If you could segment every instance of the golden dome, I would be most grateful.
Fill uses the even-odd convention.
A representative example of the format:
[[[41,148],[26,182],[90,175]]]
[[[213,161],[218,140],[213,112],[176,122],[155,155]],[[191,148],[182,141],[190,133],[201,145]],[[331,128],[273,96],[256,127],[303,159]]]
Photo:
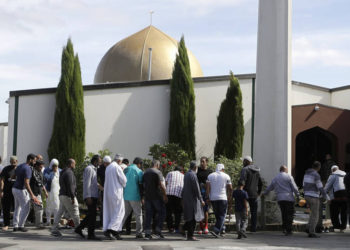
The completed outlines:
[[[149,26],[144,29],[120,41],[110,48],[104,56],[98,66],[95,74],[94,83],[118,82],[133,81],[143,81],[148,80],[149,56],[149,48],[152,48],[151,80],[166,79],[170,79],[172,74],[174,63],[178,49],[178,42],[158,29],[153,26]],[[190,63],[192,77],[199,77],[203,75],[199,62],[197,60],[189,50],[187,49]]]

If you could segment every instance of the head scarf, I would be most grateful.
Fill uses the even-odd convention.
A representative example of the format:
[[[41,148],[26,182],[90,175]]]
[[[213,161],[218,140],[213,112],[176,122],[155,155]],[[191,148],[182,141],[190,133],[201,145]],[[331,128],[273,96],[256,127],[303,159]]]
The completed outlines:
[[[54,158],[54,159],[51,160],[49,167],[49,169],[52,169],[53,165],[59,166],[59,161],[58,160]]]

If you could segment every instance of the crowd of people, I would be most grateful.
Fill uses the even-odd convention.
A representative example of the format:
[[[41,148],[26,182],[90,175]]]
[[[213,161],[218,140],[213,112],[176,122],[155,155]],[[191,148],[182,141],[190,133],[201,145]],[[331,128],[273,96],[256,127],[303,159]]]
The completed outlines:
[[[37,228],[50,227],[51,235],[57,237],[61,236],[60,223],[63,217],[71,219],[75,234],[90,240],[102,240],[94,234],[97,227],[97,211],[100,211],[100,218],[105,238],[109,240],[121,240],[123,227],[130,234],[131,217],[134,216],[136,224],[136,238],[142,239],[163,238],[162,230],[165,221],[170,233],[182,233],[190,241],[199,240],[194,236],[197,223],[199,223],[197,234],[210,234],[217,238],[225,235],[225,221],[228,211],[234,203],[237,239],[247,238],[248,217],[250,211],[250,232],[257,232],[258,196],[266,196],[274,189],[281,212],[283,232],[286,236],[292,235],[292,225],[295,212],[295,203],[299,198],[299,191],[286,166],[281,166],[278,174],[263,193],[263,183],[260,173],[260,168],[254,165],[251,156],[242,157],[243,165],[238,183],[232,183],[230,176],[225,173],[225,165],[218,163],[214,172],[208,168],[208,157],[202,157],[198,165],[195,160],[190,163],[189,169],[185,174],[183,166],[176,166],[164,177],[160,168],[160,160],[153,160],[151,168],[143,169],[143,159],[137,156],[131,164],[119,154],[113,157],[94,155],[83,173],[83,199],[87,209],[85,217],[81,220],[79,205],[77,198],[77,183],[74,171],[76,164],[75,159],[68,159],[62,170],[57,159],[52,159],[47,168],[41,155],[28,154],[26,162],[17,166],[17,159],[14,155],[10,159],[10,165],[0,169],[0,197],[2,198],[3,226],[2,230],[9,230],[11,215],[13,209],[13,232],[27,232],[25,225],[29,212],[33,209],[34,223]],[[316,233],[317,225],[322,218],[321,213],[323,201],[329,201],[333,227],[343,232],[347,225],[347,202],[350,197],[350,176],[341,171],[337,165],[330,166],[329,176],[324,186],[318,173],[321,168],[320,162],[315,162],[305,173],[303,184],[304,197],[310,209],[308,236],[312,238],[319,237]],[[215,223],[211,229],[208,225],[209,211],[211,206],[215,217]],[[43,218],[45,208],[46,224]],[[87,235],[83,232],[86,227]],[[182,219],[184,223],[181,228]]]

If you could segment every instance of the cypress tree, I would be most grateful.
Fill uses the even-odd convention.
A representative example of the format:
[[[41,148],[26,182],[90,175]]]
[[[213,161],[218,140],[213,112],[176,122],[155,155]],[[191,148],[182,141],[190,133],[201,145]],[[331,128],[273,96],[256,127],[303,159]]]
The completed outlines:
[[[84,110],[83,91],[79,59],[77,55],[75,56],[72,42],[69,38],[67,44],[63,49],[61,63],[61,77],[56,92],[56,106],[52,136],[51,137],[48,148],[48,154],[50,159],[57,158],[63,166],[70,157],[76,160],[77,165],[79,165],[84,161],[85,153],[85,125]]]
[[[236,159],[242,155],[242,149],[244,133],[243,106],[242,108],[242,95],[239,82],[237,78],[233,74],[231,70],[230,75],[230,84],[227,91],[225,100],[221,104],[220,110],[217,119],[217,138],[214,151],[215,158],[218,158],[220,156],[224,156],[230,159]]]
[[[170,110],[169,133],[169,142],[178,144],[182,149],[186,151],[191,158],[195,160],[195,105],[194,84],[191,75],[190,65],[186,47],[185,44],[184,37],[182,36],[179,44],[173,71],[170,83]]]

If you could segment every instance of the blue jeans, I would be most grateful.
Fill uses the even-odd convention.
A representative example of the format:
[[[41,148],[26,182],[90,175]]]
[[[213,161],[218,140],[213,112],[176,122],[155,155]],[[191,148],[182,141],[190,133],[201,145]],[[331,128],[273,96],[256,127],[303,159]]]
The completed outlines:
[[[256,231],[257,223],[257,215],[258,205],[257,198],[249,198],[248,200],[250,209],[251,219],[251,226],[250,230],[251,232],[255,232]]]
[[[216,220],[216,223],[214,227],[214,231],[215,233],[219,233],[222,231],[224,224],[227,211],[227,207],[228,203],[227,200],[214,200],[216,201],[211,201]]]
[[[156,233],[161,233],[162,228],[165,217],[165,205],[163,201],[164,200],[145,200],[145,233],[147,234],[151,234],[152,232],[152,227],[151,227],[153,215],[155,214],[155,220],[154,224],[157,225],[155,229]]]

